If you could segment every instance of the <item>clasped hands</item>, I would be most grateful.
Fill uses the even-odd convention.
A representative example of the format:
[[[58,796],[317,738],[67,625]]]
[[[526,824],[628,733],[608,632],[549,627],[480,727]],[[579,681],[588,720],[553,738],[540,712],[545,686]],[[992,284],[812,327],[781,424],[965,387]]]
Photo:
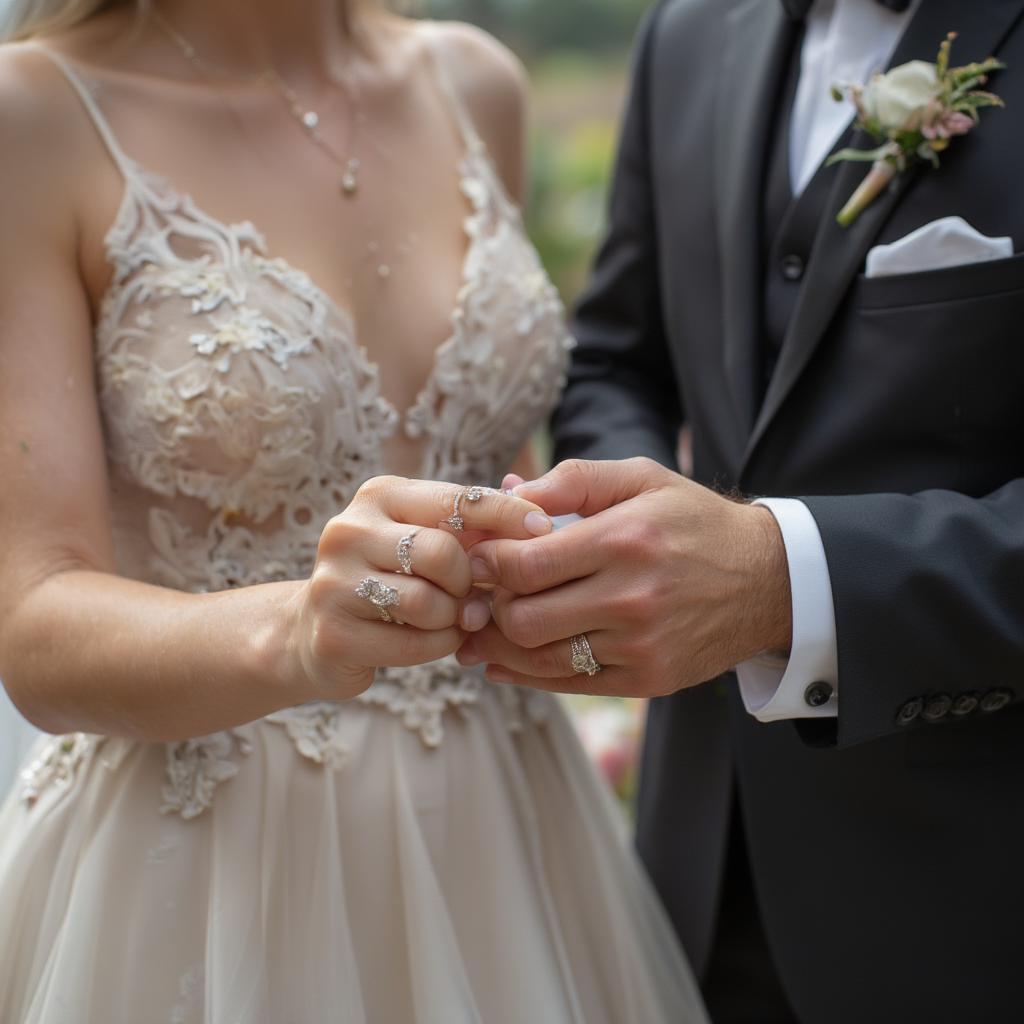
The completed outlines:
[[[660,696],[708,680],[761,651],[784,651],[790,646],[790,587],[784,544],[769,510],[727,499],[644,458],[617,462],[567,461],[536,481],[505,480],[505,493],[382,476],[366,482],[346,509],[323,528],[313,574],[293,591],[274,630],[263,643],[288,700],[347,699],[367,689],[379,667],[423,664],[456,653],[464,665],[486,664],[490,679],[552,690],[636,696]],[[554,532],[551,517],[573,513],[583,518]],[[602,669],[591,676],[576,669],[590,665],[590,653]]]
[[[662,696],[713,678],[761,652],[787,652],[791,642],[791,595],[785,548],[773,515],[767,509],[726,498],[644,458],[615,462],[566,461],[538,480],[527,482],[508,477],[502,486],[554,516],[576,513],[584,518],[554,532],[528,539],[484,539],[469,550],[474,584],[493,587],[492,622],[468,637],[457,653],[463,665],[486,664],[488,679],[556,691],[642,697]],[[584,633],[602,670],[593,676],[573,672],[569,638]]]

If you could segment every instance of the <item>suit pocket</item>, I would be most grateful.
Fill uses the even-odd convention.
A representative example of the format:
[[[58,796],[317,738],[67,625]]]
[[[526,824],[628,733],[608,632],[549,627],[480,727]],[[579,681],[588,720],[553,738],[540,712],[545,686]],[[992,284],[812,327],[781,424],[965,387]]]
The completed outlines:
[[[1016,291],[1024,291],[1024,252],[1007,258],[974,263],[928,271],[873,278],[861,275],[858,281],[856,303],[860,311],[870,314],[871,310],[884,310],[962,302],[982,299]]]

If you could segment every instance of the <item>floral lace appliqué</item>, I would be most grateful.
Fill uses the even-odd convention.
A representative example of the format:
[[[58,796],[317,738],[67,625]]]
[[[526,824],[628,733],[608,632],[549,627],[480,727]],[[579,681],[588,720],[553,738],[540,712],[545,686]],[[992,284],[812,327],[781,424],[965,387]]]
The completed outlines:
[[[211,734],[205,737],[167,744],[167,782],[162,791],[163,802],[160,813],[178,813],[185,821],[197,817],[212,805],[213,794],[219,784],[234,777],[238,771],[238,756],[251,753],[251,742],[240,729]]]
[[[340,770],[348,761],[352,753],[341,735],[341,719],[345,712],[345,704],[337,702],[316,702],[268,715],[266,721],[284,726],[289,737],[301,755],[332,770]]]
[[[453,658],[414,667],[381,669],[374,684],[357,698],[361,703],[382,707],[401,718],[406,728],[418,733],[426,746],[435,748],[441,745],[443,738],[442,716],[449,708],[461,710],[478,701],[482,684],[479,676],[464,669]]]
[[[64,790],[70,788],[84,764],[91,760],[94,753],[106,738],[80,732],[61,736],[55,736],[47,740],[37,755],[21,774],[21,795],[24,802],[30,806],[35,803],[46,789]]]

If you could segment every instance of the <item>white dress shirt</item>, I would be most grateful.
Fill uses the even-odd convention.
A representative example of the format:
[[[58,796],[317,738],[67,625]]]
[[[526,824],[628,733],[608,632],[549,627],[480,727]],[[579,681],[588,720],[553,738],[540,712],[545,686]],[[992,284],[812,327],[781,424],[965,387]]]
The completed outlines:
[[[773,498],[759,501],[775,515],[785,545],[792,591],[792,644],[788,659],[763,655],[736,667],[745,708],[760,721],[837,716],[839,687],[835,616],[828,566],[819,530],[806,505],[795,499]],[[912,3],[906,12],[894,13],[873,0],[816,0],[807,16],[799,76],[790,125],[789,150],[791,182],[794,195],[800,195],[849,124],[853,111],[848,103],[837,103],[830,94],[832,84],[867,82],[871,75],[885,69],[920,0]],[[832,699],[818,707],[811,707],[804,698],[809,685],[819,682],[832,686]]]

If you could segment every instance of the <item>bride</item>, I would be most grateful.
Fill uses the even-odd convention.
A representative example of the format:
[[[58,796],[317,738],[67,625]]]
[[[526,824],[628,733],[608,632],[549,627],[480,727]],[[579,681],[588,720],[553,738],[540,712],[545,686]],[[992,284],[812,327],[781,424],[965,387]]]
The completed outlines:
[[[524,538],[552,528],[538,508],[493,489],[555,401],[568,350],[559,302],[522,230],[522,72],[494,41],[465,27],[414,22],[354,0],[164,0],[148,6],[91,0],[5,0],[0,71],[0,675],[19,710],[48,733],[0,814],[0,1020],[14,1024],[174,1022],[439,1024],[697,1022],[704,1016],[688,969],[559,706],[549,695],[491,686],[451,655],[489,616],[486,599],[471,591],[470,543],[484,534]]]

